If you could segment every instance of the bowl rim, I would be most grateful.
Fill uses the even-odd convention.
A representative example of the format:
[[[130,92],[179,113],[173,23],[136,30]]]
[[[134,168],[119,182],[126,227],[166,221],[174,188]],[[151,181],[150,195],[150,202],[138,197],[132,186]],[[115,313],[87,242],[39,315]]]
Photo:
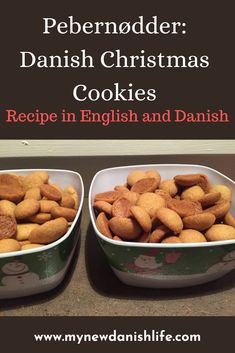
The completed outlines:
[[[136,242],[124,241],[113,240],[105,236],[100,232],[96,226],[96,220],[93,209],[92,200],[92,190],[96,179],[99,175],[108,171],[113,171],[121,169],[135,169],[139,167],[144,168],[170,167],[191,167],[202,168],[211,171],[235,185],[235,181],[218,171],[210,167],[198,164],[188,164],[184,163],[176,164],[163,163],[159,164],[147,164],[129,165],[116,167],[106,168],[99,171],[95,174],[90,185],[88,198],[89,210],[90,217],[92,224],[97,236],[101,239],[113,245],[125,247],[150,248],[163,248],[161,249],[176,248],[178,249],[183,248],[195,248],[214,247],[235,244],[235,240],[214,241],[202,243],[176,243],[172,244],[160,243],[140,243]]]
[[[81,185],[81,195],[79,195],[80,201],[79,207],[75,218],[72,224],[68,230],[62,237],[55,241],[42,247],[36,248],[17,251],[12,252],[8,252],[0,254],[0,260],[2,259],[11,257],[27,255],[35,253],[39,253],[45,251],[46,251],[57,246],[69,237],[73,230],[81,214],[82,209],[84,200],[84,185],[83,180],[80,174],[79,173],[72,170],[61,169],[35,168],[30,168],[28,169],[16,169],[0,170],[0,174],[6,173],[29,172],[41,171],[45,171],[49,173],[52,172],[56,172],[68,174],[74,174],[78,179]]]

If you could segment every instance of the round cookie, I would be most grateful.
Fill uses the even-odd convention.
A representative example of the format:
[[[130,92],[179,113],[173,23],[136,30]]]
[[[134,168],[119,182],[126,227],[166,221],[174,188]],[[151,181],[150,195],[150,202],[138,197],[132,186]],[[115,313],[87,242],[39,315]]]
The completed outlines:
[[[194,215],[202,212],[202,208],[200,203],[196,201],[184,200],[172,199],[167,202],[167,207],[179,214],[182,218],[192,215]]]
[[[17,251],[21,250],[21,247],[18,241],[14,239],[3,239],[1,240],[0,241],[0,253],[4,253]]]
[[[6,200],[1,200],[0,203],[0,214],[4,215],[8,215],[14,218],[15,218],[15,210],[16,206],[13,202]]]
[[[40,208],[40,204],[39,201],[32,199],[27,199],[22,201],[16,206],[15,211],[15,216],[17,220],[27,219],[28,218],[34,215],[38,212]]]
[[[68,229],[68,223],[66,219],[62,217],[61,217],[54,220],[49,221],[43,224],[32,230],[29,236],[29,241],[32,243],[44,244],[48,244],[58,239],[66,233]]]
[[[105,201],[96,201],[93,206],[96,209],[101,212],[104,212],[110,216],[111,216],[112,210],[112,205],[109,203]]]
[[[25,194],[24,199],[33,199],[38,201],[41,200],[42,196],[41,195],[40,188],[38,187],[34,187],[29,189],[28,189]]]
[[[135,170],[131,172],[130,172],[127,177],[127,181],[128,185],[132,187],[136,182],[147,177],[146,172],[139,170]]]
[[[114,217],[109,220],[109,226],[114,234],[120,237],[125,240],[133,240],[139,237],[142,231],[142,230],[138,223],[134,220],[130,218],[120,217]]]
[[[149,214],[145,211],[145,209],[139,206],[132,206],[130,209],[131,212],[134,217],[138,223],[144,231],[144,232],[148,232],[151,230],[152,224]]]
[[[155,193],[151,193],[149,192],[140,195],[138,201],[137,200],[137,205],[145,209],[150,216],[151,218],[155,216],[158,209],[159,209],[166,206],[166,201],[160,196]]]
[[[105,201],[111,204],[118,199],[121,195],[122,194],[118,191],[109,191],[105,192],[99,193],[95,195],[95,201]]]
[[[75,219],[77,212],[75,209],[67,208],[59,206],[58,206],[51,208],[51,214],[53,218],[58,218],[62,217],[66,219],[68,222],[72,222]]]
[[[221,224],[216,224],[206,231],[205,235],[208,241],[216,241],[231,240],[235,239],[235,228],[229,225]]]
[[[182,220],[178,214],[174,211],[168,208],[160,208],[156,213],[156,215],[161,222],[168,228],[174,232],[176,233],[180,233],[181,232],[183,228],[183,224]]]
[[[231,205],[229,201],[223,201],[211,207],[205,209],[204,212],[208,212],[214,214],[217,219],[223,218],[227,213],[229,210],[231,206]]]
[[[211,192],[206,194],[199,200],[203,208],[207,208],[211,206],[215,205],[215,203],[219,201],[221,197],[221,196],[220,192]]]
[[[178,193],[178,189],[177,185],[173,179],[166,179],[168,180],[164,180],[160,183],[159,188],[160,190],[164,190],[165,191],[172,197],[173,197]]]
[[[96,226],[100,233],[107,237],[112,239],[112,234],[109,228],[109,223],[107,218],[104,212],[101,212],[98,216],[96,220]]]
[[[8,215],[0,215],[0,240],[3,239],[10,238],[14,236],[16,234],[17,226],[15,219],[12,216]]]
[[[39,189],[42,184],[43,186],[43,181],[41,177],[35,172],[36,173],[31,173],[24,177],[23,182],[23,187],[25,191],[26,191],[32,188],[39,187]]]
[[[158,243],[162,241],[162,240],[169,231],[169,229],[164,225],[162,225],[160,226],[153,231],[150,235],[149,240],[150,243]]]
[[[183,191],[181,195],[181,199],[185,200],[198,201],[202,199],[204,197],[205,193],[201,187],[197,185],[195,186],[193,186]]]
[[[188,216],[184,218],[183,219],[184,226],[185,228],[194,229],[200,231],[201,231],[205,230],[209,228],[215,223],[216,218],[212,213],[208,213],[204,212],[206,213],[201,213],[196,215]]]
[[[163,243],[167,243],[171,244],[176,243],[181,243],[180,239],[178,238],[180,237],[174,236],[170,236],[165,238],[160,242]]]
[[[221,195],[221,196],[220,200],[231,202],[232,197],[232,193],[230,189],[230,188],[225,185],[215,185],[211,187],[210,190],[211,193],[219,192]]]
[[[179,240],[184,243],[193,243],[202,242],[206,242],[207,240],[204,235],[200,232],[196,230],[192,229],[185,229],[187,230],[182,230],[180,234],[179,235]]]
[[[149,192],[153,192],[157,189],[158,185],[158,182],[156,178],[152,178],[146,177],[146,178],[138,180],[131,188],[131,191],[141,194]]]
[[[49,213],[39,213],[35,215],[28,218],[29,221],[37,224],[42,224],[52,219],[52,215]]]
[[[130,217],[131,215],[131,211],[130,211],[132,204],[128,199],[122,197],[115,201],[111,207],[111,213],[113,217],[117,216],[126,217]]]
[[[47,184],[42,184],[40,188],[41,195],[45,197],[49,200],[56,201],[60,201],[62,198],[62,193],[56,188],[51,185]]]

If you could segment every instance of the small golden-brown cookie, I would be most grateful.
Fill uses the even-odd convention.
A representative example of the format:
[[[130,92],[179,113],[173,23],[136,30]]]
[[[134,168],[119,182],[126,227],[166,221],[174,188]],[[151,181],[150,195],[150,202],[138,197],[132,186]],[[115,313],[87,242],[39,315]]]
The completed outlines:
[[[205,193],[208,193],[211,186],[207,175],[203,174],[200,174],[200,179],[198,185],[199,186],[202,188]]]
[[[1,240],[0,241],[0,253],[4,253],[17,251],[21,250],[21,247],[17,240],[13,239],[3,239]]]
[[[203,192],[208,192],[210,185],[208,179],[208,177],[204,174],[197,173],[195,174],[188,174],[178,175],[174,177],[175,182],[179,185],[187,187],[198,185],[205,191]]]
[[[46,244],[50,243],[58,239],[63,236],[67,232],[68,228],[68,223],[66,219],[62,217],[61,217],[54,220],[49,221],[32,230],[29,236],[29,240],[31,243]]]
[[[199,201],[204,197],[205,193],[201,187],[197,185],[190,187],[182,192],[181,197],[181,199],[185,200],[198,201]]]
[[[29,236],[32,230],[40,226],[37,224],[29,223],[25,223],[23,224],[18,224],[17,227],[16,237],[15,235],[16,240],[20,241],[24,241],[29,239]]]
[[[31,174],[31,175],[36,176],[38,176],[42,179],[43,183],[48,183],[49,178],[49,174],[45,171],[37,171],[32,173]]]
[[[182,218],[192,215],[197,214],[202,212],[202,208],[200,203],[196,201],[184,200],[172,199],[167,202],[167,207],[179,214]]]
[[[177,185],[173,179],[166,179],[168,180],[164,180],[160,183],[159,188],[160,190],[164,190],[165,191],[172,197],[173,197],[177,194],[178,190],[178,189]]]
[[[55,207],[60,205],[55,201],[49,200],[41,200],[39,201],[40,207],[40,212],[43,213],[51,213],[51,210],[54,206]]]
[[[49,213],[39,213],[35,215],[28,218],[29,221],[33,223],[40,224],[42,224],[52,219],[52,215]]]
[[[127,199],[122,197],[118,199],[113,203],[111,210],[111,213],[113,217],[117,216],[126,217],[130,217],[131,215],[131,214],[130,210],[132,205],[130,201]]]
[[[214,205],[220,200],[221,196],[220,192],[211,192],[206,194],[199,200],[203,208],[207,208]]]
[[[224,218],[224,222],[228,225],[233,226],[235,229],[235,219],[231,212],[228,212],[225,216]]]
[[[209,228],[215,223],[216,217],[211,213],[204,212],[206,213],[202,213],[190,216],[183,218],[184,227],[187,228],[195,229],[196,230],[201,231],[205,230]]]
[[[231,205],[230,202],[226,201],[222,201],[211,207],[205,209],[204,212],[208,212],[214,214],[217,219],[223,218],[227,213],[229,210]]]
[[[162,241],[162,240],[166,235],[169,231],[169,227],[168,229],[165,225],[162,225],[158,227],[150,234],[149,241],[151,243],[158,243]]]
[[[166,201],[160,196],[155,193],[151,193],[150,192],[142,194],[141,194],[137,202],[137,205],[145,209],[150,216],[151,218],[155,216],[158,209],[166,206]]]
[[[73,221],[75,219],[77,212],[75,209],[67,208],[58,206],[51,208],[51,214],[53,218],[58,218],[63,217],[69,222]]]
[[[153,192],[157,189],[158,185],[158,182],[156,178],[152,178],[146,177],[148,178],[141,179],[136,182],[131,188],[131,191],[141,194],[148,192]]]
[[[18,204],[17,205],[15,209],[15,216],[17,220],[27,219],[28,218],[34,215],[38,212],[40,208],[40,204],[39,201],[32,199],[27,199],[22,201]]]
[[[93,206],[94,206],[94,208],[101,212],[104,212],[110,216],[111,216],[112,210],[112,205],[109,203],[105,201],[96,201]]]
[[[62,193],[57,189],[51,185],[47,184],[42,184],[40,188],[41,195],[45,197],[49,200],[56,201],[60,201],[62,198]]]
[[[186,230],[182,230],[180,234],[179,235],[179,240],[184,243],[189,243],[206,242],[207,240],[204,235],[200,232],[196,230],[192,229],[188,229]]]
[[[208,241],[216,241],[231,240],[235,239],[235,228],[231,226],[223,224],[216,224],[206,231],[205,235]]]
[[[121,195],[122,194],[118,191],[109,191],[105,192],[99,193],[95,195],[95,201],[105,201],[111,204],[118,199]]]
[[[188,174],[176,175],[174,178],[175,182],[179,185],[186,187],[191,187],[189,186],[197,185],[200,181],[200,174],[194,173],[196,174]]]
[[[24,196],[24,192],[22,184],[18,177],[14,175],[10,174],[0,174],[0,199],[5,200],[7,200],[16,203],[20,202],[23,198]]]
[[[15,209],[16,205],[12,202],[7,200],[1,200],[0,203],[0,214],[7,215],[11,216],[11,217],[15,218]]]
[[[109,220],[109,225],[113,233],[118,236],[125,240],[133,240],[139,237],[142,231],[142,230],[138,223],[134,220],[130,218],[120,217],[114,217]]]
[[[137,202],[140,196],[140,194],[127,190],[129,191],[126,191],[122,192],[119,198],[124,198],[130,201],[132,205],[135,205]]]
[[[130,209],[131,212],[135,219],[144,231],[144,232],[148,232],[151,230],[152,224],[149,214],[147,213],[145,209],[139,206],[132,206]]]
[[[219,192],[221,195],[220,201],[221,200],[230,202],[232,199],[232,192],[230,188],[225,185],[215,185],[211,187],[209,191],[212,193]]]
[[[62,197],[60,201],[60,205],[61,207],[74,208],[75,204],[75,200],[74,199],[71,195],[66,192],[62,192]]]
[[[127,177],[127,181],[128,185],[132,187],[136,182],[142,179],[147,177],[146,172],[139,170],[135,170],[131,172],[130,172]]]
[[[158,187],[161,181],[161,177],[159,172],[156,170],[147,170],[146,172],[146,176],[152,178],[152,177],[156,179],[158,184],[158,186],[156,187]]]
[[[96,226],[100,233],[107,237],[112,239],[112,234],[109,227],[109,223],[107,218],[104,212],[101,212],[98,216],[96,220]]]
[[[67,187],[64,191],[71,195],[71,196],[74,200],[75,204],[74,205],[74,209],[78,209],[79,207],[79,197],[78,193],[75,188],[71,185]]]
[[[172,199],[169,193],[164,190],[157,189],[156,191],[155,189],[155,193],[159,196],[160,196],[167,202]]]
[[[181,232],[183,228],[183,224],[182,220],[178,214],[174,211],[168,208],[160,208],[156,213],[156,215],[161,222],[168,228],[174,232],[176,233],[180,233]]]
[[[34,199],[38,201],[42,199],[40,189],[39,187],[34,187],[29,189],[28,189],[25,194],[24,199]]]
[[[43,244],[29,243],[30,244],[26,244],[21,246],[21,250],[27,250],[35,248],[43,247],[44,246]]]
[[[32,188],[39,187],[44,183],[42,178],[36,173],[31,173],[24,177],[23,182],[23,187],[25,191],[26,191]]]
[[[178,238],[180,237],[174,236],[170,236],[165,238],[160,242],[163,243],[168,243],[170,244],[173,243],[171,244],[176,243],[181,243],[180,239]]]
[[[0,185],[8,186],[12,188],[22,188],[22,183],[18,176],[13,174],[3,173],[4,174],[0,174]]]
[[[3,239],[10,238],[14,236],[16,232],[16,223],[15,218],[9,215],[0,215],[0,240]]]

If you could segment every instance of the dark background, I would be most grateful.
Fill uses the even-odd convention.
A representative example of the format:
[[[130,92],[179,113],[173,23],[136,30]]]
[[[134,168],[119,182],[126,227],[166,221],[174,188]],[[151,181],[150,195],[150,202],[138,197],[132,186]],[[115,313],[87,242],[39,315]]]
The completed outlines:
[[[0,25],[1,39],[0,75],[1,79],[0,114],[0,138],[123,138],[160,139],[169,138],[182,138],[193,139],[204,138],[229,139],[233,138],[234,111],[232,104],[234,70],[233,65],[233,2],[226,0],[219,2],[198,0],[195,2],[182,0],[176,1],[92,1],[25,1],[16,2],[11,0],[2,4]],[[221,108],[229,113],[231,122],[227,124],[210,124],[206,123],[192,124],[141,124],[114,124],[104,128],[99,124],[57,124],[41,127],[35,124],[5,124],[6,109],[14,109],[20,112],[35,111],[36,107],[45,112],[59,112],[62,108],[75,113],[82,109],[90,109],[100,112],[104,112],[110,109],[119,109],[123,111],[133,109],[140,113],[144,111],[154,112],[169,109],[183,109],[187,111],[198,112],[208,109],[215,111]],[[162,53],[166,55],[208,55],[210,59],[210,67],[206,69],[113,69],[109,70],[97,65],[95,69],[39,69],[35,67],[30,69],[20,69],[21,60],[20,51],[30,51],[39,55],[62,55],[65,49],[74,54],[84,48],[97,59],[103,51],[120,49],[126,54],[138,55],[142,48],[149,55]],[[53,17],[63,22],[71,15],[80,22],[91,21],[135,21],[142,14],[148,22],[157,14],[160,20],[187,22],[187,35],[143,35],[137,36],[133,34],[112,36],[108,35],[60,35],[55,33],[51,35],[43,35],[43,17]],[[127,87],[131,81],[136,88],[156,88],[160,98],[153,102],[105,102],[101,100],[97,102],[78,103],[73,97],[72,92],[75,85],[83,83],[89,87],[102,89],[112,87],[114,82],[119,82],[121,87]]]
[[[1,343],[3,347],[6,347],[8,352],[16,352],[20,347],[26,352],[32,351],[36,353],[44,351],[69,352],[109,352],[118,353],[123,349],[138,353],[147,348],[149,353],[155,352],[170,353],[170,352],[193,353],[209,351],[213,351],[214,353],[221,352],[225,346],[232,347],[233,343],[233,334],[234,318],[225,317],[221,318],[215,317],[211,318],[207,317],[203,319],[195,317],[188,318],[182,317],[138,317],[134,318],[128,317],[123,318],[93,317],[75,317],[71,318],[61,317],[48,317],[45,325],[45,318],[41,317],[32,317],[30,318],[24,317],[19,318],[15,317],[13,322],[12,318],[1,318],[2,327],[1,330]],[[143,343],[113,342],[110,343],[98,342],[93,343],[85,342],[78,345],[73,342],[59,342],[36,343],[33,338],[34,334],[103,334],[112,333],[114,329],[123,334],[131,333],[135,330],[140,333],[145,329],[159,331],[163,329],[168,333],[174,334],[195,333],[201,335],[201,342],[147,342]]]

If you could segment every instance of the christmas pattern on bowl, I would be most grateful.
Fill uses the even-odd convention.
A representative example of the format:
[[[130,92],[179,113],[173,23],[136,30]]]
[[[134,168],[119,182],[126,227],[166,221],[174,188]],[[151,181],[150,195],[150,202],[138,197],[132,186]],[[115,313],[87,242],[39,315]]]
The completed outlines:
[[[211,273],[219,271],[229,271],[235,268],[235,245],[203,247],[187,248],[149,248],[122,246],[118,246],[99,239],[99,241],[111,266],[120,271],[146,276],[150,276],[183,275],[191,275],[205,273]]]
[[[38,282],[52,277],[64,269],[69,259],[77,239],[75,236],[76,232],[75,229],[70,236],[62,243],[47,250],[40,250],[39,252],[31,253],[20,256],[20,255],[13,257],[8,257],[0,259],[0,286],[6,287],[10,286],[15,288],[30,285],[31,287],[33,283],[38,284]]]

